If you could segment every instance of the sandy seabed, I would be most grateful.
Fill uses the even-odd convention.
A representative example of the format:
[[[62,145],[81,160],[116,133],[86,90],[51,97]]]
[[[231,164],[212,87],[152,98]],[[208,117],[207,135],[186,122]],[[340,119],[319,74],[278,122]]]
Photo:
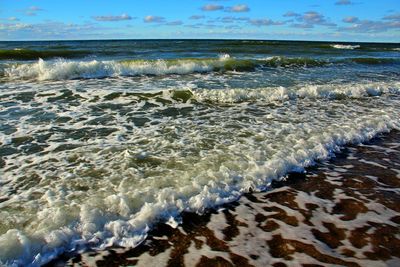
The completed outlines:
[[[392,131],[365,144],[346,147],[331,160],[319,163],[309,169],[303,174],[290,174],[285,181],[274,183],[271,190],[261,193],[246,194],[238,201],[202,215],[187,213],[183,215],[183,224],[175,228],[162,224],[152,231],[146,241],[134,249],[114,248],[104,251],[88,251],[78,254],[65,254],[47,265],[50,266],[227,266],[400,266],[400,132]]]

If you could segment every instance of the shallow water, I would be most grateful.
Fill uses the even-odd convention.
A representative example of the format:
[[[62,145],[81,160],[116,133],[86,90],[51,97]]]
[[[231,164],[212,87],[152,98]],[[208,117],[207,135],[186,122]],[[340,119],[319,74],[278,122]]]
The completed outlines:
[[[88,41],[84,42],[1,42],[0,47],[0,153],[1,157],[0,198],[0,262],[9,265],[40,265],[66,251],[87,246],[101,248],[114,245],[133,247],[142,242],[155,223],[164,222],[175,225],[181,221],[181,212],[188,211],[201,213],[207,209],[236,200],[245,192],[265,190],[273,181],[282,179],[288,172],[299,171],[319,160],[328,158],[342,146],[368,140],[380,133],[399,128],[400,68],[400,53],[396,44],[356,44],[243,41]]]
[[[183,213],[183,224],[176,228],[163,224],[156,225],[145,242],[133,249],[113,247],[103,251],[89,251],[78,254],[66,254],[49,264],[73,266],[125,266],[129,265],[142,266],[154,265],[161,266],[308,266],[398,266],[400,262],[400,238],[398,234],[400,227],[400,209],[398,205],[400,198],[399,181],[400,165],[400,136],[398,131],[392,131],[361,145],[344,148],[329,161],[319,162],[302,173],[289,173],[285,181],[273,182],[271,190],[267,192],[244,194],[239,201],[223,205],[218,211],[212,211],[202,215],[191,213]]]
[[[320,162],[307,169],[305,173],[290,173],[284,181],[273,183],[271,190],[261,193],[245,194],[239,201],[227,204],[217,211],[213,211],[201,216],[191,213],[183,213],[183,224],[176,228],[163,224],[158,225],[150,234],[146,242],[133,249],[115,247],[102,251],[90,251],[75,255],[65,255],[60,259],[51,263],[70,266],[119,266],[124,265],[147,266],[155,263],[159,266],[307,266],[398,266],[400,262],[400,238],[398,234],[400,229],[400,209],[398,205],[400,198],[399,181],[400,165],[400,133],[395,131],[374,139],[362,145],[347,147],[336,154],[332,160]]]

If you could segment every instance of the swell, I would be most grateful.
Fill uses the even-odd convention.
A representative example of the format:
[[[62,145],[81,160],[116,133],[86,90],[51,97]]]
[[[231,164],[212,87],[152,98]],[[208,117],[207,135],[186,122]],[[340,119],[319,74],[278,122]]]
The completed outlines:
[[[61,59],[53,61],[47,61],[40,59],[35,63],[24,63],[20,64],[10,63],[1,65],[0,75],[4,76],[11,79],[55,80],[81,79],[94,78],[151,75],[157,76],[174,74],[179,75],[183,75],[195,73],[202,73],[236,71],[243,72],[266,68],[288,68],[321,67],[334,64],[347,64],[352,63],[373,65],[390,64],[397,63],[396,59],[386,58],[350,58],[335,60],[330,60],[298,57],[294,58],[276,56],[263,59],[240,59],[232,58],[228,55],[223,55],[218,58],[189,58],[162,60],[133,60],[111,61],[100,61],[96,60],[88,61],[70,61]]]
[[[0,50],[0,60],[31,60],[55,58],[76,58],[91,55],[103,56],[106,55],[117,55],[121,56],[139,52],[144,49],[147,51],[160,52],[173,52],[177,53],[193,51],[203,52],[210,51],[217,53],[237,53],[267,55],[286,55],[291,53],[298,54],[312,54],[316,55],[329,53],[336,54],[341,50],[370,51],[399,51],[399,47],[395,44],[341,43],[300,42],[257,41],[219,41],[202,43],[185,40],[180,43],[158,43],[134,42],[132,43],[106,44],[102,50],[94,44],[84,42],[79,44],[68,42],[62,44],[44,43],[42,47],[34,46],[28,46],[24,48],[4,49]],[[82,45],[83,50],[76,50],[72,48]]]
[[[91,54],[89,51],[77,50],[46,50],[40,51],[42,50],[19,49],[15,49],[11,50],[0,50],[0,60],[36,60],[40,58],[45,59],[61,57],[62,58],[77,58]]]
[[[358,64],[373,65],[378,65],[391,64],[396,63],[396,59],[392,58],[382,58],[364,57],[357,57],[359,58],[354,58],[348,59],[351,61]]]

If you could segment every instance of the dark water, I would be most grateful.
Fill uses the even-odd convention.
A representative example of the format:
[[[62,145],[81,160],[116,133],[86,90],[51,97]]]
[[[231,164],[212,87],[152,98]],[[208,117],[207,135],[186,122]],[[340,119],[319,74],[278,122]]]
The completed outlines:
[[[240,41],[232,40],[121,40],[114,40],[106,41],[102,40],[100,41],[64,41],[2,42],[0,46],[2,51],[1,55],[2,59],[26,59],[15,56],[11,53],[15,48],[19,48],[28,51],[40,52],[44,58],[57,57],[58,52],[63,57],[77,57],[77,52],[100,59],[114,59],[119,56],[122,59],[140,59],[142,58],[149,59],[193,57],[212,57],[219,53],[228,53],[233,56],[238,57],[255,56],[297,56],[295,55],[305,56],[328,57],[334,55],[339,57],[344,55],[353,56],[384,56],[385,52],[398,51],[399,44],[395,43],[339,43],[317,42],[285,41],[266,41],[244,40]],[[353,47],[353,49],[347,49],[346,53],[333,47],[335,45],[342,45],[349,48]],[[37,59],[36,55],[28,59]]]
[[[245,192],[267,190],[273,181],[279,180],[289,172],[303,170],[317,161],[328,158],[342,146],[369,140],[378,134],[399,128],[400,60],[400,44],[389,44],[256,41],[176,40],[148,40],[144,41],[98,41],[0,42],[0,49],[0,248],[0,262],[9,265],[40,265],[67,251],[83,247],[104,248],[113,245],[133,247],[142,242],[155,223],[164,222],[174,225],[180,223],[182,211],[200,212],[236,200]]]

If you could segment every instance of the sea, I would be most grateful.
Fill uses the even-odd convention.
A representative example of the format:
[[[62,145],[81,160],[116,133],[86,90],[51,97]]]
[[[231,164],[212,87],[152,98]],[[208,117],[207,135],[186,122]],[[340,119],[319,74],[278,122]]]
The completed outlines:
[[[67,253],[90,250],[105,251],[110,247],[135,248],[149,238],[149,233],[162,224],[177,230],[187,213],[202,217],[231,203],[246,200],[249,193],[273,194],[283,191],[274,185],[330,159],[347,148],[368,142],[383,134],[399,135],[400,125],[400,43],[356,43],[246,40],[94,40],[90,41],[68,41],[0,42],[0,266],[42,266]],[[300,185],[314,188],[333,177],[328,175],[318,180],[299,181]],[[305,203],[315,200],[316,194],[300,195],[303,199],[292,202]],[[258,267],[271,262],[256,262],[261,259],[249,256],[248,260]],[[388,221],[396,212],[388,207],[383,211]],[[389,191],[398,197],[400,192],[396,182]],[[303,251],[298,243],[291,243],[297,252]],[[301,205],[302,210],[313,210],[313,206]],[[349,195],[343,209],[350,208],[346,203],[355,197]],[[290,183],[284,188],[294,191]],[[393,153],[389,144],[386,150]],[[399,170],[392,177],[400,176]]]

